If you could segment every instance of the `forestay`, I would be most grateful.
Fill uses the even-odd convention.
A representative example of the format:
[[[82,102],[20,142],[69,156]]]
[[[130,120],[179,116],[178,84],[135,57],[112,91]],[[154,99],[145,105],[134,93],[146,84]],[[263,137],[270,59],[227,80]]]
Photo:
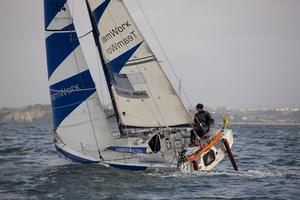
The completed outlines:
[[[94,21],[97,26],[98,34],[103,56],[110,75],[107,77],[110,81],[110,85],[117,108],[122,125],[132,127],[151,127],[174,126],[189,125],[191,122],[191,117],[173,88],[153,53],[127,10],[123,1],[119,0],[88,0],[88,5],[91,9]]]
[[[49,83],[53,115],[54,129],[60,140],[71,149],[97,159],[99,158],[99,151],[113,144],[113,138],[104,113],[101,106],[93,81],[84,58],[77,34],[74,29],[73,21],[70,15],[70,11],[66,0],[44,0],[47,58]]]

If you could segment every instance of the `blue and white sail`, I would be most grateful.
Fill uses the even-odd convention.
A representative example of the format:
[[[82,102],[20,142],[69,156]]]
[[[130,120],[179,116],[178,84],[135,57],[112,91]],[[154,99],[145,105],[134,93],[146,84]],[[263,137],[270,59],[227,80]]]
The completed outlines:
[[[101,106],[99,98],[93,81],[82,51],[79,40],[74,27],[67,0],[44,0],[46,42],[48,73],[51,100],[53,116],[53,123],[57,141],[56,146],[59,151],[76,160],[85,162],[92,161],[98,161],[102,158],[101,151],[114,143],[114,140],[105,115]]]
[[[180,99],[174,89],[149,46],[126,8],[123,0],[88,0],[88,5],[91,10],[93,21],[96,26],[101,46],[102,55],[105,61],[107,69],[109,72],[110,85],[113,97],[116,103],[117,110],[119,113],[120,123],[125,127],[153,127],[176,126],[188,125],[192,123],[191,117]]]

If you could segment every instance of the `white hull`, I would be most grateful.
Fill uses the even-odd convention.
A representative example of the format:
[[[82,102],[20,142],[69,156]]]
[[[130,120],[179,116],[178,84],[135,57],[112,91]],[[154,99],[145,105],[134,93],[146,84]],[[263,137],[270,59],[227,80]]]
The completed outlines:
[[[143,136],[116,138],[116,144],[101,151],[101,155],[103,159],[87,156],[92,154],[91,152],[75,151],[60,143],[56,143],[55,145],[58,151],[73,161],[83,163],[90,163],[97,162],[109,165],[113,167],[129,170],[163,169],[171,170],[175,170],[178,168],[183,172],[191,172],[195,170],[193,162],[187,162],[182,165],[182,163],[178,166],[179,155],[182,150],[185,149],[191,154],[201,149],[200,147],[196,146],[191,147],[189,141],[189,132],[185,129],[170,130],[166,129],[154,131],[148,136]],[[221,139],[205,151],[197,160],[198,166],[198,170],[202,170],[209,171],[215,166],[224,158],[226,151],[222,141],[222,139],[227,139],[231,147],[233,142],[231,130],[226,129],[223,133]],[[212,131],[207,139],[203,140],[203,145],[209,142],[219,131]],[[154,147],[150,141],[155,137],[157,137],[158,145],[157,149],[153,149]],[[207,161],[207,156],[208,152],[213,158],[213,160],[209,160],[209,164]],[[94,152],[95,155],[98,152]]]

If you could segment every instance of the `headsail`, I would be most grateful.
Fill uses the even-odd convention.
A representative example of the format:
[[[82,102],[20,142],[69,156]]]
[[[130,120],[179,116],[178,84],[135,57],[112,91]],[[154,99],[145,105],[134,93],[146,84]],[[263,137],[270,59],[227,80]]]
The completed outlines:
[[[53,115],[54,129],[59,138],[66,146],[74,151],[90,157],[99,160],[101,150],[113,144],[113,138],[104,113],[101,107],[100,101],[96,91],[95,86],[90,73],[81,48],[78,37],[76,33],[67,2],[67,0],[44,0],[46,40],[47,56],[48,74]]]
[[[166,76],[156,58],[129,13],[122,0],[87,0],[92,13],[94,22],[97,28],[99,40],[101,45],[102,55],[105,61],[107,69],[109,73],[108,77],[113,97],[119,112],[120,121],[123,126],[134,127],[154,127],[187,125],[191,123],[191,117]]]

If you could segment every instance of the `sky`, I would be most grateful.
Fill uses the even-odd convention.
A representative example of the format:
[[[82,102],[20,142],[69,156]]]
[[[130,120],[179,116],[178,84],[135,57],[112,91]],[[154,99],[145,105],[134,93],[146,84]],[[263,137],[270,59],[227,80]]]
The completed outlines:
[[[182,85],[193,105],[199,102],[211,107],[247,108],[300,107],[300,101],[300,11],[300,0],[294,0],[185,0],[139,0],[147,17],[151,24],[157,37],[173,68],[181,80]],[[48,85],[44,37],[43,0],[0,0],[0,65],[1,69],[0,78],[0,107],[18,107],[37,103],[50,104]],[[169,66],[137,4],[137,0],[127,0],[126,4],[131,13],[153,49],[159,60],[163,61],[163,68],[172,80]]]

